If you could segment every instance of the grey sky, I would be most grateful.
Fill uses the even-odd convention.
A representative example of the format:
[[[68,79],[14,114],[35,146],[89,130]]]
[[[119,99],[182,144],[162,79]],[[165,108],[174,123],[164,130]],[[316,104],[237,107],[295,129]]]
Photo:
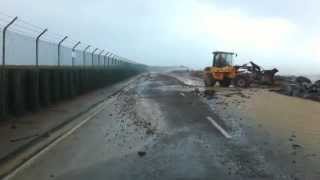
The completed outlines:
[[[211,50],[227,50],[239,52],[238,64],[252,60],[267,67],[277,66],[284,74],[294,72],[301,73],[320,73],[320,51],[319,47],[320,39],[320,23],[318,9],[320,3],[316,0],[270,0],[266,1],[246,0],[147,0],[93,0],[89,1],[81,0],[57,0],[53,1],[33,0],[2,0],[0,11],[6,12],[11,15],[16,15],[33,23],[44,27],[48,27],[50,31],[68,35],[75,39],[94,45],[100,48],[105,48],[121,55],[140,62],[152,65],[185,65],[195,68],[201,68],[211,63]]]

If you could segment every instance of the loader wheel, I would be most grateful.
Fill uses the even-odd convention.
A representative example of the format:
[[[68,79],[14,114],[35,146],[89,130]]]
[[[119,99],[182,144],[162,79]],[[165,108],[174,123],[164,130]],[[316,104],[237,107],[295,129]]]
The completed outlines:
[[[206,74],[204,77],[204,81],[205,87],[209,87],[214,86],[216,82],[212,77],[210,74]]]
[[[247,78],[246,78],[242,76],[239,76],[234,79],[234,84],[236,87],[245,88],[249,86],[249,82],[248,82]]]
[[[221,82],[220,80],[220,85],[223,87],[229,87],[231,83],[231,79],[227,78],[224,78]]]

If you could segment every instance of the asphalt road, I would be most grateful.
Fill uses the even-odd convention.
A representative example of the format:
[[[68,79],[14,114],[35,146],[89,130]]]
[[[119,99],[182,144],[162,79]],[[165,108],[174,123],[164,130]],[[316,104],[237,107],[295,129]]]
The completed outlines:
[[[75,179],[79,180],[130,179],[148,180],[153,179],[242,179],[295,179],[283,164],[268,160],[269,157],[260,151],[255,144],[251,144],[245,137],[227,139],[206,117],[211,117],[224,131],[231,132],[230,128],[207,104],[193,89],[175,78],[162,74],[151,73],[143,76],[122,91],[105,102],[105,108],[92,119],[62,141],[40,156],[36,158],[34,162],[19,171],[12,179],[20,180],[49,179],[66,180]]]

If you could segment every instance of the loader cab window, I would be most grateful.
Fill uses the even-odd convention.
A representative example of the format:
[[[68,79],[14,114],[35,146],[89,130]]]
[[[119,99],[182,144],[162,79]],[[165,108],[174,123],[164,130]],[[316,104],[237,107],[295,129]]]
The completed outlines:
[[[222,67],[229,66],[233,64],[233,54],[231,53],[214,53],[213,66],[216,67]]]

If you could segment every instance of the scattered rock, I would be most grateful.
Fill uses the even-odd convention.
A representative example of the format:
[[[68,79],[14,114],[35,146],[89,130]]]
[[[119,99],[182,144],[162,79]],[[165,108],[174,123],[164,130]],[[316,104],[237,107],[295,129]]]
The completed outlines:
[[[211,89],[206,89],[204,92],[204,97],[207,97],[209,99],[213,99],[215,94],[215,91]]]
[[[112,116],[111,112],[109,115],[110,116]]]
[[[305,77],[301,76],[297,77],[295,77],[288,79],[284,80],[279,84],[282,86],[280,90],[278,92],[286,95],[304,98],[307,99],[315,100],[316,101],[320,101],[320,88],[319,83],[320,81],[316,81],[315,83],[312,83],[311,80]]]
[[[302,148],[302,146],[298,144],[292,144],[292,148],[295,149]]]
[[[316,157],[318,155],[314,153],[312,154],[308,154],[303,157]]]
[[[150,129],[147,129],[146,133],[147,135],[151,135],[154,134],[154,130]]]
[[[195,94],[200,94],[200,92],[199,88],[195,88],[194,91]]]
[[[41,137],[48,138],[50,137],[50,133],[48,132],[42,135],[44,136]]]
[[[109,136],[109,132],[106,132],[105,135],[105,137]]]
[[[144,151],[138,151],[138,155],[141,157],[145,156],[146,154],[146,152]]]
[[[269,145],[269,143],[267,142],[262,143],[265,145]]]

